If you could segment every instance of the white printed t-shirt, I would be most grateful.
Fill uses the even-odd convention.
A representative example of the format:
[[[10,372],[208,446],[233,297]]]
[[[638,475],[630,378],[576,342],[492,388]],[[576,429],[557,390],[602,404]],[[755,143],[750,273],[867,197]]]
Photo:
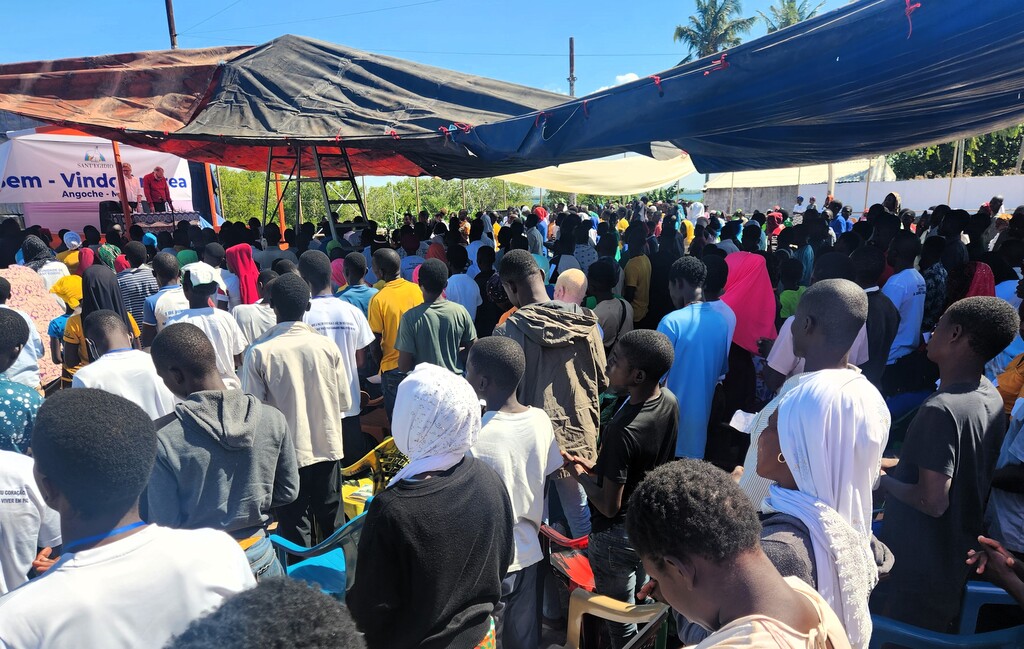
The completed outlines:
[[[926,295],[926,283],[922,275],[915,268],[908,268],[891,276],[880,290],[893,302],[900,314],[900,322],[889,354],[887,365],[893,364],[900,358],[909,354],[918,348],[921,342],[921,326],[923,318]]]
[[[543,410],[531,407],[527,411],[520,413],[486,412],[482,419],[482,426],[476,442],[467,455],[482,460],[498,473],[508,492],[512,506],[514,521],[513,533],[515,545],[514,558],[508,570],[512,572],[528,567],[542,560],[543,555],[538,535],[544,511],[544,488],[546,478],[561,468],[563,460],[554,437],[551,421]]]
[[[146,298],[143,313],[143,325],[154,326],[159,334],[169,318],[189,308],[189,304],[180,285],[166,285],[158,290],[158,292]]]
[[[242,303],[241,298],[240,281],[238,276],[226,269],[216,269],[220,272],[221,278],[227,289],[226,293],[219,291],[216,295],[217,304],[226,303],[229,311]]]
[[[95,388],[123,397],[138,405],[154,420],[161,418],[173,412],[175,405],[174,397],[158,375],[150,354],[134,349],[109,351],[93,362],[81,368],[73,377],[72,388]]]
[[[309,309],[304,316],[303,321],[319,333],[333,340],[338,346],[349,379],[351,398],[351,407],[341,414],[343,418],[355,416],[360,413],[360,392],[358,368],[356,362],[356,351],[365,348],[373,342],[375,337],[369,326],[367,319],[359,308],[334,296],[317,296],[311,300]]]
[[[215,351],[218,370],[228,389],[237,389],[241,387],[235,368],[235,356],[243,353],[246,349],[247,343],[244,335],[234,318],[228,312],[210,307],[194,309],[186,309],[168,319],[166,325],[183,322],[195,325],[207,335]]]
[[[58,513],[46,506],[33,476],[34,461],[31,457],[9,451],[0,451],[0,596],[26,583],[28,573],[39,548],[56,546],[61,543],[60,520]]]
[[[795,316],[790,316],[783,324],[768,356],[767,363],[770,367],[785,377],[790,377],[804,372],[804,359],[796,357],[793,349],[792,328]],[[851,365],[860,366],[869,361],[869,351],[866,325],[861,327],[851,347],[848,361]]]
[[[185,630],[191,622],[220,605],[227,597],[256,585],[249,564],[238,543],[224,532],[209,529],[179,530],[150,525],[131,535],[104,546],[64,554],[45,574],[0,599],[0,647],[44,647],[48,649],[115,648],[157,649]]]
[[[447,300],[460,304],[469,312],[470,319],[475,321],[477,309],[483,302],[480,294],[480,290],[475,280],[465,273],[459,273],[452,275],[449,279],[445,294]]]
[[[248,346],[276,324],[276,315],[270,305],[261,300],[251,305],[242,304],[231,309],[231,313],[244,335]]]

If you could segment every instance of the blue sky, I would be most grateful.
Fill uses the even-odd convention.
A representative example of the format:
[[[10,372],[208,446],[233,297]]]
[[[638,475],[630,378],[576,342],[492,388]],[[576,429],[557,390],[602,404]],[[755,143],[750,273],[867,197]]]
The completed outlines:
[[[175,16],[180,48],[263,43],[283,34],[292,33],[469,73],[568,94],[568,37],[576,37],[576,96],[671,68],[687,54],[685,48],[671,39],[676,24],[684,24],[696,6],[694,0],[650,0],[630,3],[608,0],[520,0],[514,3],[491,0],[376,0],[366,3],[308,0],[299,3],[277,0],[174,0]],[[169,41],[163,1],[113,0],[85,3],[80,0],[38,0],[34,2],[7,2],[4,8],[4,35],[0,42],[0,62],[41,60],[168,48]],[[772,0],[743,0],[743,15],[750,16],[772,4]],[[840,6],[847,0],[826,0],[823,12]],[[763,35],[765,28],[761,21],[747,38]]]

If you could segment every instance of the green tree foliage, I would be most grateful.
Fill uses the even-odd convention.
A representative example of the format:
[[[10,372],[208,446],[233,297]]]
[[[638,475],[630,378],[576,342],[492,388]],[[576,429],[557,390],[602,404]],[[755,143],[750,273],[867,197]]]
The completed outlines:
[[[768,14],[758,11],[759,15],[766,25],[768,34],[796,24],[814,16],[826,4],[823,0],[812,8],[809,0],[778,0],[777,4],[768,7]]]
[[[1024,124],[992,133],[966,139],[964,150],[964,176],[988,176],[1014,173],[1024,137]],[[888,156],[887,159],[899,180],[922,178],[948,177],[952,169],[955,152],[954,142],[894,153]]]
[[[686,45],[689,49],[689,53],[684,62],[711,55],[740,44],[742,36],[751,30],[756,23],[757,17],[741,18],[742,7],[740,0],[696,0],[696,14],[690,16],[688,24],[676,26],[673,39]]]
[[[245,221],[251,218],[263,219],[263,203],[265,188],[265,173],[221,168],[220,173],[223,208],[228,219]],[[368,187],[364,199],[368,215],[379,223],[391,227],[401,222],[404,212],[417,212],[415,179],[409,178],[379,186]],[[491,209],[502,210],[508,205],[520,205],[531,201],[531,188],[495,179],[473,179],[464,181],[466,205],[470,210]],[[423,178],[419,180],[420,207],[432,213],[445,209],[451,213],[463,208],[463,183],[457,180],[447,181],[434,178]],[[301,191],[303,220],[320,221],[325,214],[320,186],[316,183],[302,183]],[[282,178],[281,185],[284,195],[283,203],[287,227],[294,227],[298,212],[297,183],[287,183]],[[351,186],[346,183],[328,183],[328,192],[331,199],[351,198]],[[343,221],[359,214],[355,205],[344,205],[338,211]],[[271,222],[277,220],[275,187],[271,184],[269,212]]]

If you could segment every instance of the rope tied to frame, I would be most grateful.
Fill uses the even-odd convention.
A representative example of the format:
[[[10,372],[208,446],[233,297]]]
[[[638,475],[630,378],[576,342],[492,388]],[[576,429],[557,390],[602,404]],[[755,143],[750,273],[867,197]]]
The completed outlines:
[[[716,60],[712,60],[713,67],[708,70],[704,71],[704,76],[709,76],[713,72],[724,70],[729,68],[730,64],[726,60],[727,54],[723,53],[720,58]]]
[[[921,8],[922,6],[921,2],[912,3],[911,0],[905,0],[906,7],[905,8],[905,13],[908,23],[908,33],[907,40],[911,38],[913,30],[912,15],[915,10]]]

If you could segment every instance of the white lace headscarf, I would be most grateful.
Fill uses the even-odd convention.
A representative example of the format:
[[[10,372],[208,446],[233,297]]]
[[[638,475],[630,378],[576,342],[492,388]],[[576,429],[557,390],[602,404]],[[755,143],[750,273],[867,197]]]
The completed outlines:
[[[878,478],[882,453],[887,443],[890,417],[884,401],[874,386],[856,370],[822,370],[786,395],[780,403],[778,425],[782,453],[799,489],[795,492],[773,484],[764,505],[766,510],[785,513],[800,519],[809,530],[815,558],[817,589],[843,622],[853,647],[867,648],[871,634],[871,620],[867,601],[878,578],[871,543],[872,488]]]
[[[396,474],[389,483],[389,487],[397,484],[400,480],[431,471],[443,471],[457,465],[476,441],[481,425],[481,411],[479,399],[467,380],[441,367],[422,362],[400,383],[397,394],[391,431],[398,449],[410,459],[409,464]]]

